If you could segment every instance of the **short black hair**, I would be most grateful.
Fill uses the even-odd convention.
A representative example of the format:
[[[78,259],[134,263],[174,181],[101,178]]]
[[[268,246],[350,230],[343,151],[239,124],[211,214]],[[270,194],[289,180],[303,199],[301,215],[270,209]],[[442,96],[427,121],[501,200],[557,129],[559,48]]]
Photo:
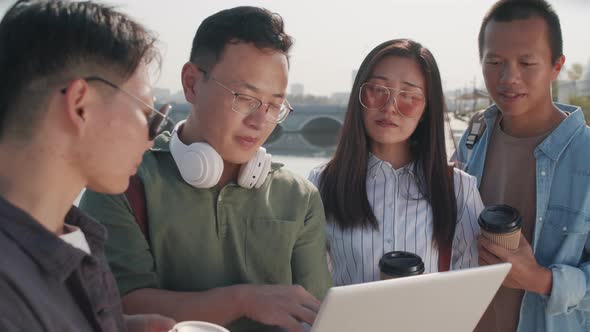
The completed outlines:
[[[77,2],[62,0],[47,0],[25,1],[21,0],[16,2],[6,13],[0,23],[0,139],[4,136],[9,128],[19,127],[19,132],[24,136],[29,135],[42,115],[41,105],[57,86],[65,84],[70,80],[94,74],[100,71],[112,73],[115,79],[124,81],[133,75],[141,63],[148,64],[155,60],[160,64],[160,56],[155,45],[157,38],[144,27],[127,16],[110,7],[89,1]]]
[[[551,5],[546,0],[500,0],[494,4],[484,17],[480,29],[478,38],[479,46],[479,55],[481,60],[483,56],[483,50],[485,39],[485,29],[490,21],[503,22],[510,22],[516,20],[523,20],[535,17],[541,17],[546,23],[548,31],[548,40],[551,51],[551,59],[554,63],[559,57],[563,55],[563,41],[561,27],[559,17]]]
[[[283,52],[287,55],[293,42],[291,37],[285,33],[283,20],[280,15],[263,8],[246,6],[242,6],[221,11],[206,18],[198,28],[193,41],[190,57],[190,61],[209,71],[220,59],[227,43],[253,43],[257,48],[262,49],[266,48]]]

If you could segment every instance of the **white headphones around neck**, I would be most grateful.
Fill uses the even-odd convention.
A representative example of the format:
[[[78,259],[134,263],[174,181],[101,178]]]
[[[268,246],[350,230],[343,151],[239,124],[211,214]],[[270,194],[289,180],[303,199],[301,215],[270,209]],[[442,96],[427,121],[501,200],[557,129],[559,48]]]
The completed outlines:
[[[223,171],[224,166],[222,158],[212,146],[203,142],[199,142],[186,145],[178,138],[178,131],[186,121],[180,121],[175,127],[171,135],[170,146],[170,151],[184,181],[196,188],[210,188],[216,185],[219,181]],[[260,147],[254,157],[240,167],[238,178],[238,184],[245,189],[260,188],[266,179],[270,171],[271,165],[271,155],[266,153],[265,149]]]

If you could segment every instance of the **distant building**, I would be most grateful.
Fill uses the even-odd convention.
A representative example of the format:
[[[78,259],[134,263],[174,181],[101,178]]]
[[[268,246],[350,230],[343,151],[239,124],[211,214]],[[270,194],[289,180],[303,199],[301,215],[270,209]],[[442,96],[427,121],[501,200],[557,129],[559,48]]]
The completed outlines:
[[[329,99],[329,103],[333,105],[336,105],[343,106],[347,105],[349,100],[350,94],[349,92],[338,92],[332,94]]]
[[[186,97],[185,99],[184,91],[180,90],[175,93],[176,94],[171,95],[170,100],[170,102],[179,103],[186,103]]]
[[[161,104],[168,103],[182,103],[186,102],[184,94],[185,93],[181,90],[173,94],[172,93],[170,89],[160,88],[154,88],[153,91],[156,102]]]
[[[446,105],[451,109],[457,114],[470,114],[484,108],[488,107],[492,102],[490,97],[486,90],[477,88],[469,91],[465,91],[461,93],[457,92],[451,105]]]
[[[570,97],[575,95],[576,91],[576,87],[574,82],[572,81],[567,80],[565,81],[558,81],[557,84],[557,102],[568,104],[569,102]]]
[[[290,96],[303,96],[304,94],[304,85],[300,83],[294,83],[290,85]]]
[[[163,88],[159,88],[155,87],[153,90],[154,97],[155,97],[157,101],[161,101],[166,102],[170,99],[170,95],[171,93],[170,89]]]
[[[590,97],[590,59],[585,68],[582,76],[579,80],[575,81],[570,81],[565,73],[567,71],[563,69],[558,77],[557,88],[557,101],[563,103],[570,103],[570,98],[575,96],[586,97]]]

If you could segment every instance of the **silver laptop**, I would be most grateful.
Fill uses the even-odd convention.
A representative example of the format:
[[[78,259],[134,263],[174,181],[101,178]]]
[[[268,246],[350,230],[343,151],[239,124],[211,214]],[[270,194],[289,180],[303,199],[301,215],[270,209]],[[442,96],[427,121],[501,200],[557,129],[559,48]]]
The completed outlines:
[[[330,289],[322,304],[311,331],[316,332],[335,332],[432,331],[472,332],[474,328],[511,268],[511,264],[505,263],[489,266],[382,281],[347,286],[335,287]]]

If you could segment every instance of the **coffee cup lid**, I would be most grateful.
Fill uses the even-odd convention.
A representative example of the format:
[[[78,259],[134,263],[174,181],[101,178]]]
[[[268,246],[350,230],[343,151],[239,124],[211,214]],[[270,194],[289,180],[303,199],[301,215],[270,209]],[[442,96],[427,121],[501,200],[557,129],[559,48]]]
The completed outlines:
[[[401,251],[392,251],[383,255],[379,262],[379,267],[383,273],[394,276],[409,276],[422,274],[424,271],[424,264],[420,256],[409,252]]]
[[[522,219],[520,213],[514,208],[508,205],[492,205],[485,208],[481,213],[478,219],[478,223],[482,229],[491,233],[509,233],[517,230],[522,227]]]

